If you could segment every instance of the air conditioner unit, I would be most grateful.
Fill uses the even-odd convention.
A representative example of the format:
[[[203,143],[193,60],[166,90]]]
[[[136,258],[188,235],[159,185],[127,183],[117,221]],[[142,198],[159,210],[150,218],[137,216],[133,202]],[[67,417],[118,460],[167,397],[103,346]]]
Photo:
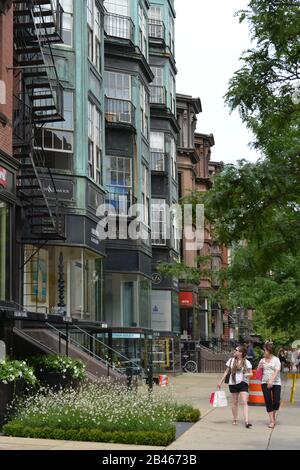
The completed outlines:
[[[109,122],[117,122],[117,114],[115,113],[106,113],[106,120]]]

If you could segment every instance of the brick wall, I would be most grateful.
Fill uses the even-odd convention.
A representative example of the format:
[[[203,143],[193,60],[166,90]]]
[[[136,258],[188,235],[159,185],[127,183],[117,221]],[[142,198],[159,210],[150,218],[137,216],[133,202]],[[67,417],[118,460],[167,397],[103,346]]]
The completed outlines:
[[[12,67],[13,63],[13,9],[12,8],[4,15],[0,13],[0,94],[0,152],[2,151],[7,154],[12,155],[12,128],[13,106],[13,74],[12,70],[8,71],[6,67]]]

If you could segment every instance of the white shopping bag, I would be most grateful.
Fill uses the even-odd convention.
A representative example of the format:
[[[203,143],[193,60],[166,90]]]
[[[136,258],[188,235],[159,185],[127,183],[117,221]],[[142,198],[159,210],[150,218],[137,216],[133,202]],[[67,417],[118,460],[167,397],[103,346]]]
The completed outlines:
[[[214,397],[213,407],[224,407],[228,406],[228,403],[225,391],[219,390],[221,391],[216,391]]]

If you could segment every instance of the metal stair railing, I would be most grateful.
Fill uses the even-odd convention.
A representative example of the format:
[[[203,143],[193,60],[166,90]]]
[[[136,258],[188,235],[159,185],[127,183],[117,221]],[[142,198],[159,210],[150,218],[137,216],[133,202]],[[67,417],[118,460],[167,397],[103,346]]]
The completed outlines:
[[[74,328],[82,333],[87,337],[103,347],[110,353],[112,353],[116,355],[120,358],[124,359],[124,361],[123,362],[127,364],[131,364],[131,366],[125,366],[125,368],[125,369],[129,369],[133,371],[134,369],[138,369],[140,375],[141,373],[141,376],[143,372],[143,368],[137,363],[125,356],[123,354],[107,345],[103,342],[76,325],[73,325]],[[120,368],[114,367],[116,370],[123,369],[124,369],[124,368]]]
[[[98,361],[105,367],[107,368],[107,372],[108,378],[110,375],[110,370],[115,370],[122,375],[115,367],[92,351],[84,346],[82,344],[75,340],[70,336],[62,332],[62,331],[55,327],[51,324],[45,321],[45,325],[58,335],[59,339],[59,353],[60,355],[62,350],[61,346],[61,342],[62,340],[66,342],[66,353],[68,356],[68,343],[73,344],[76,348],[80,349],[84,352]],[[74,325],[71,326],[74,327]]]

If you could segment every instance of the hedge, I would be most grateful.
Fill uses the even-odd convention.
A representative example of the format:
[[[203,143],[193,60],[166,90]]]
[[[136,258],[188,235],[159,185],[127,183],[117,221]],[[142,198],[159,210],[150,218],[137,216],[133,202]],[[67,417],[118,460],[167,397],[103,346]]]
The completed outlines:
[[[55,428],[53,429],[44,427],[38,428],[33,428],[17,423],[12,422],[5,425],[3,428],[4,435],[14,437],[61,440],[111,443],[130,444],[137,445],[158,446],[165,447],[172,443],[175,439],[176,433],[176,427],[172,425],[168,426],[168,429],[164,432],[145,432],[141,431],[137,432],[132,431],[128,432],[104,432],[99,429],[81,429],[77,430],[71,429],[67,430]]]

